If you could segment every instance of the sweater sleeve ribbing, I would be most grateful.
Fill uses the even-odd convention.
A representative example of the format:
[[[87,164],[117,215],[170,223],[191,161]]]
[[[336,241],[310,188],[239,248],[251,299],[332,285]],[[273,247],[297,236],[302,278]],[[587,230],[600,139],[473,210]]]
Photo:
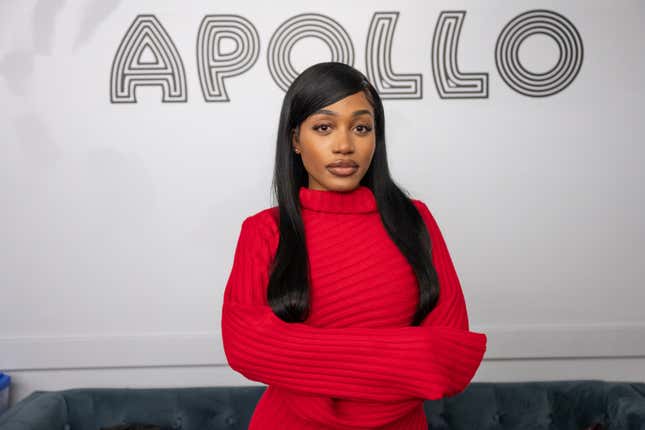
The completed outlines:
[[[431,249],[433,264],[437,272],[440,286],[440,296],[437,305],[429,315],[423,320],[422,325],[437,325],[453,327],[468,331],[469,324],[465,300],[459,279],[443,236],[437,222],[425,204],[417,199],[414,203],[426,225],[431,241]]]
[[[266,298],[270,252],[256,219],[249,217],[242,224],[235,252],[232,269],[225,288],[221,322],[223,346],[229,365],[248,379],[307,393],[347,399],[385,401],[409,400],[413,398],[435,399],[460,393],[469,383],[483,358],[486,347],[486,334],[469,332],[463,297],[453,267],[442,266],[440,277],[445,283],[443,295],[434,311],[438,317],[425,320],[421,326],[374,328],[355,327],[329,328],[312,327],[305,323],[286,323],[273,313]],[[438,229],[429,227],[434,244],[434,265],[451,263]],[[424,214],[424,222],[430,219]]]

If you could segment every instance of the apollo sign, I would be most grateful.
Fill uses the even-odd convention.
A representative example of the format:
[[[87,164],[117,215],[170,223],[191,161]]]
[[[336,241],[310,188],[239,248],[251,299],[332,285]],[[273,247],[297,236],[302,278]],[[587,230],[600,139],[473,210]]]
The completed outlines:
[[[527,11],[511,19],[498,34],[494,54],[497,71],[507,86],[520,94],[531,97],[547,97],[560,92],[571,84],[581,69],[583,58],[583,44],[579,33],[570,21],[556,12],[542,9]],[[124,35],[114,57],[111,71],[110,92],[111,103],[136,103],[136,87],[150,85],[159,87],[163,102],[186,102],[188,98],[184,62],[170,35],[155,15],[143,14],[136,17]],[[241,15],[205,15],[198,29],[196,44],[196,58],[199,82],[204,100],[208,102],[229,102],[230,98],[226,88],[226,80],[243,74],[254,66],[259,57],[260,37],[253,23]],[[315,13],[306,13],[294,16],[283,23],[272,34],[268,46],[266,60],[270,75],[277,86],[285,92],[299,73],[291,64],[290,58],[294,45],[303,38],[317,38],[327,45],[331,53],[331,60],[354,66],[355,52],[353,43],[346,30],[333,18]],[[465,19],[466,11],[442,11],[436,22],[429,55],[433,80],[438,96],[443,99],[461,99],[488,98],[488,72],[467,72],[460,69],[456,60],[461,29]],[[365,42],[365,73],[383,99],[423,99],[423,76],[419,73],[396,73],[391,60],[392,44],[399,12],[374,12]],[[527,69],[519,60],[518,49],[529,36],[538,34],[545,35],[557,43],[559,58],[549,71],[537,73]],[[228,38],[236,47],[230,52],[221,50],[221,42]]]

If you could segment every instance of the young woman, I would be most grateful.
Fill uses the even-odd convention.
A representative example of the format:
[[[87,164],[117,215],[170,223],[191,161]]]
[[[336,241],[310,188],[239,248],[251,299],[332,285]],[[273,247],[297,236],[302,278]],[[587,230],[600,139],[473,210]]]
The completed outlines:
[[[224,292],[221,326],[223,343],[229,366],[249,379],[269,385],[254,409],[249,430],[364,429],[428,429],[423,400],[455,395],[467,387],[479,366],[486,349],[486,334],[470,332],[463,292],[440,229],[425,203],[408,197],[391,179],[386,156],[383,107],[378,93],[363,74],[344,63],[328,62],[314,65],[302,72],[288,89],[283,102],[278,131],[273,186],[278,205],[248,216],[242,223],[231,270]]]

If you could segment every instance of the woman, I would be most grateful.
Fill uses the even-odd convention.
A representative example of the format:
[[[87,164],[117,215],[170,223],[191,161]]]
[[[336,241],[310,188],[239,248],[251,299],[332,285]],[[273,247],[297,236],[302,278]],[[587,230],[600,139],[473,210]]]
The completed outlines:
[[[230,366],[249,379],[269,385],[256,406],[248,429],[428,429],[422,401],[457,394],[466,388],[479,366],[486,348],[486,334],[470,332],[462,288],[436,221],[423,201],[408,198],[389,176],[384,135],[384,113],[379,95],[363,74],[344,63],[328,62],[310,66],[297,77],[285,95],[279,124],[273,185],[279,205],[248,216],[242,223],[230,275],[225,288],[221,321],[223,345]]]

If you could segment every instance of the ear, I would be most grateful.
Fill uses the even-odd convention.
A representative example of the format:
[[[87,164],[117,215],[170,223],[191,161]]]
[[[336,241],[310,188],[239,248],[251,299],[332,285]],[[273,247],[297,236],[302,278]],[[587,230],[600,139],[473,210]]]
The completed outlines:
[[[292,139],[291,138],[292,147],[295,151],[295,149],[299,149],[299,145],[297,137],[297,132],[294,128],[291,133]]]

